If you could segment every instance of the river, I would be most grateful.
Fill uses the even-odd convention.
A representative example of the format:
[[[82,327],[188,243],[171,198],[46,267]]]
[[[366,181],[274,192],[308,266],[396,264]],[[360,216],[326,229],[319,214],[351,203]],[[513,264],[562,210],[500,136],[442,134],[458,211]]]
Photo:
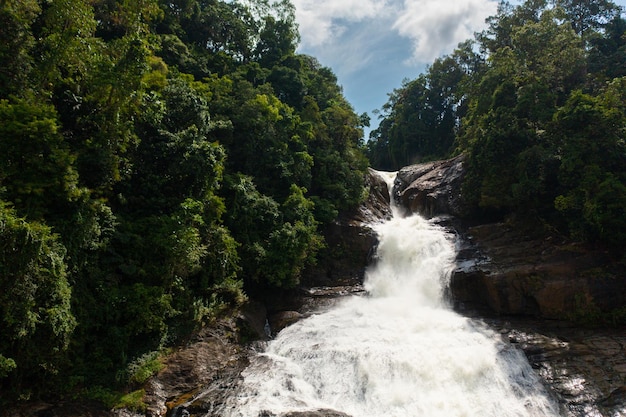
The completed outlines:
[[[444,291],[455,262],[455,238],[439,226],[418,216],[403,217],[396,211],[392,219],[372,226],[378,235],[377,261],[367,271],[364,283],[366,295],[345,298],[330,309],[319,312],[284,329],[255,357],[245,371],[241,390],[229,400],[226,415],[234,417],[281,416],[291,412],[317,410],[335,410],[354,417],[419,417],[559,416],[558,406],[549,396],[522,352],[503,340],[479,320],[467,318],[454,312],[445,300]]]

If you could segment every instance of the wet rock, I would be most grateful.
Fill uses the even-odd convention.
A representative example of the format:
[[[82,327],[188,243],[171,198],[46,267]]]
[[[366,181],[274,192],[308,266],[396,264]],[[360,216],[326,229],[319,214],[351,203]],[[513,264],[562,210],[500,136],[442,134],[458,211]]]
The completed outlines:
[[[275,335],[281,330],[290,325],[300,320],[303,316],[302,314],[296,311],[282,311],[272,314],[268,318],[272,336]]]
[[[318,410],[310,411],[304,411],[290,412],[286,414],[281,414],[280,417],[351,417],[350,415],[340,412],[333,410],[323,409]],[[264,410],[259,413],[257,417],[279,417],[275,413],[268,411]]]
[[[451,228],[462,237],[457,262],[450,284],[449,295],[460,310],[467,309],[503,314],[527,315],[546,318],[581,318],[612,314],[626,306],[626,282],[619,271],[611,271],[609,255],[601,250],[565,241],[559,237],[548,235],[541,225],[531,225],[516,221],[476,225],[472,227],[465,227],[462,220],[448,220],[446,226]],[[448,215],[463,217],[464,209],[460,189],[464,176],[462,155],[449,160],[437,161],[404,167],[398,172],[393,193],[396,199],[407,211],[429,217]]]
[[[342,285],[353,285],[362,283],[366,267],[371,261],[373,254],[373,248],[377,243],[376,235],[370,227],[366,225],[344,222],[330,224],[324,232],[326,247],[318,255],[318,260],[316,264],[311,266],[304,271],[301,280],[301,286],[305,288],[326,286],[330,287]]]
[[[342,216],[344,221],[353,224],[370,224],[381,220],[390,218],[392,214],[390,207],[390,193],[386,182],[378,172],[370,168],[366,177],[365,186],[369,190],[367,199],[354,212],[346,213]]]
[[[606,399],[602,400],[601,404],[606,407],[612,407],[610,408],[616,407],[623,408],[626,412],[626,385],[618,388],[611,392]]]
[[[582,319],[610,313],[626,306],[626,281],[611,270],[607,252],[544,235],[540,227],[534,229],[518,224],[505,222],[470,227],[462,233],[464,249],[459,253],[458,266],[451,277],[450,288],[451,297],[460,309],[473,309],[501,314],[525,315],[553,319]]]
[[[269,338],[267,311],[265,305],[257,301],[250,301],[243,306],[240,319],[238,323],[240,331],[244,334],[241,335],[248,340],[265,340]]]
[[[428,218],[445,214],[457,216],[463,216],[463,203],[461,193],[461,186],[464,175],[463,164],[465,156],[461,155],[448,160],[429,162],[405,167],[398,171],[396,182],[394,186],[394,194],[403,207],[412,213],[418,213]]]
[[[563,410],[562,415],[569,417],[606,416],[616,417],[626,415],[625,396],[626,369],[619,366],[626,361],[626,329],[584,329],[564,321],[552,321],[511,318],[510,320],[488,319],[488,323],[501,333],[511,344],[523,350],[532,366],[561,405]]]
[[[239,383],[241,371],[247,366],[247,351],[237,342],[237,328],[233,321],[223,321],[212,326],[204,328],[186,345],[166,359],[164,369],[145,385],[146,395],[144,400],[147,405],[146,415],[154,417],[187,415],[191,416],[200,415],[212,416],[213,410],[218,410]]]

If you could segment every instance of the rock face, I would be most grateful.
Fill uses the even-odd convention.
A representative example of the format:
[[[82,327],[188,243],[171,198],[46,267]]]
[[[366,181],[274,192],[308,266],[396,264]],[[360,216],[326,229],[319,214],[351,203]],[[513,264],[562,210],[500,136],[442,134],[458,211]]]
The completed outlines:
[[[398,172],[393,192],[396,201],[409,212],[418,213],[426,217],[448,215],[457,218],[451,222],[463,245],[457,261],[458,267],[453,274],[450,285],[450,296],[458,307],[500,314],[524,315],[545,318],[582,318],[586,315],[612,314],[626,306],[626,281],[619,272],[611,272],[607,266],[609,262],[607,254],[599,250],[575,244],[541,233],[541,226],[531,227],[522,223],[506,222],[467,227],[463,225],[464,208],[461,193],[461,187],[464,176],[463,155],[448,160],[431,162],[405,167]]]
[[[347,414],[333,410],[321,409],[320,410],[310,411],[292,412],[279,416],[282,417],[352,417]],[[257,417],[279,417],[273,413],[267,412],[263,412]]]
[[[491,327],[500,332],[505,340],[524,351],[531,365],[561,405],[561,415],[569,417],[606,416],[624,416],[626,411],[626,335],[623,329],[598,329],[582,328],[569,322],[550,320],[532,320],[520,318],[509,318],[509,320],[492,319],[488,320]]]
[[[369,189],[368,197],[364,203],[360,205],[354,213],[348,213],[343,216],[344,222],[355,224],[367,224],[391,217],[390,202],[390,193],[386,182],[378,172],[370,168],[367,175],[365,185]]]
[[[444,161],[437,161],[414,165],[403,168],[398,172],[396,182],[394,186],[394,194],[397,201],[411,213],[418,213],[428,218],[444,214],[456,216],[463,216],[463,207],[461,195],[461,186],[464,174],[463,166],[464,156],[460,156]]]
[[[213,327],[206,327],[186,346],[169,356],[164,364],[165,368],[149,381],[145,387],[146,395],[144,400],[147,405],[146,416],[169,416],[173,417],[194,415],[217,416],[221,414],[212,411],[223,409],[225,400],[240,381],[240,373],[248,364],[247,353],[234,337],[236,330],[235,324],[231,322],[222,322]],[[117,417],[125,417],[118,412]]]
[[[464,234],[465,247],[460,251],[456,269],[450,281],[450,294],[458,308],[491,312],[501,315],[520,315],[551,319],[594,319],[601,315],[609,315],[626,306],[626,279],[611,271],[608,255],[602,251],[541,234],[517,224],[497,223],[470,227]]]
[[[319,410],[315,411],[297,412],[288,413],[285,417],[350,417],[349,415],[344,413],[331,410]]]

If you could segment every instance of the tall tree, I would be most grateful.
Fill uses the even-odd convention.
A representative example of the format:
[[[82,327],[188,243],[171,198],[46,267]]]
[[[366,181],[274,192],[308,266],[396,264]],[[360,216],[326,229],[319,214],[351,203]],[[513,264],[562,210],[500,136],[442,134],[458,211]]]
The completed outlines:
[[[561,159],[559,174],[561,193],[555,200],[556,208],[565,215],[570,232],[576,237],[586,240],[601,241],[619,245],[626,237],[626,224],[624,224],[623,208],[626,201],[626,147],[624,143],[624,130],[626,123],[623,103],[626,79],[622,78],[614,81],[602,95],[593,97],[576,90],[555,116],[554,135],[560,139]]]
[[[38,222],[27,222],[0,200],[0,327],[2,334],[0,341],[0,386],[2,393],[0,403],[7,401],[11,395],[28,397],[44,390],[56,391],[57,374],[77,322],[70,308],[71,292],[64,260],[65,250],[50,228]]]
[[[75,200],[80,196],[81,192],[77,186],[77,174],[73,165],[75,159],[61,134],[57,113],[52,105],[32,104],[27,100],[20,99],[12,101],[0,99],[0,197],[13,203],[19,214],[31,220],[53,220],[55,216],[59,215],[64,202]]]
[[[610,0],[553,0],[554,4],[564,9],[572,27],[581,38],[586,42],[592,38],[591,34],[600,30],[607,24],[620,15],[620,7]]]
[[[620,17],[616,17],[605,26],[605,31],[603,36],[593,38],[590,42],[590,48],[588,57],[589,63],[589,71],[597,86],[603,86],[605,82],[615,78],[626,76],[626,19]]]
[[[8,94],[20,94],[27,86],[27,80],[33,65],[34,60],[31,54],[31,50],[35,44],[35,39],[30,27],[41,11],[39,4],[36,0],[6,0],[0,7],[0,54],[0,98],[8,98]]]

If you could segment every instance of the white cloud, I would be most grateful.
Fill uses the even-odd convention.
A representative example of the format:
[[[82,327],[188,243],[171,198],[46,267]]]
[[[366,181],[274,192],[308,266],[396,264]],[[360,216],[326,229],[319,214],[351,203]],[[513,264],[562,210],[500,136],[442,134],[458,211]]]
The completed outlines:
[[[394,31],[389,29],[393,23],[389,18],[385,21],[369,22],[345,22],[340,30],[335,30],[330,38],[324,44],[317,47],[303,46],[299,51],[315,56],[323,65],[330,66],[340,77],[349,76],[363,70],[376,66],[384,66],[393,65],[395,61],[402,65],[402,62],[410,51],[410,42],[406,39],[401,37]]]
[[[396,20],[393,28],[398,31],[400,35],[410,38],[413,42],[412,60],[418,62],[430,62],[437,57],[450,52],[456,47],[458,43],[472,37],[474,32],[481,30],[485,27],[485,18],[496,13],[497,2],[493,0],[448,0],[444,2],[440,0],[405,0],[403,10]]]
[[[414,62],[427,63],[439,56],[452,51],[458,43],[472,37],[474,32],[484,28],[484,19],[496,12],[497,0],[309,0],[293,0],[301,36],[302,48],[315,51],[330,47],[337,53],[350,50],[350,55],[372,55],[372,48],[381,45],[367,40],[368,35],[372,39],[391,38],[391,32],[411,40],[414,49],[407,51],[405,60]]]
[[[319,47],[331,41],[344,34],[347,29],[347,24],[367,20],[373,20],[385,15],[389,0],[293,0],[296,10],[296,18],[298,22],[303,46],[308,47]]]

